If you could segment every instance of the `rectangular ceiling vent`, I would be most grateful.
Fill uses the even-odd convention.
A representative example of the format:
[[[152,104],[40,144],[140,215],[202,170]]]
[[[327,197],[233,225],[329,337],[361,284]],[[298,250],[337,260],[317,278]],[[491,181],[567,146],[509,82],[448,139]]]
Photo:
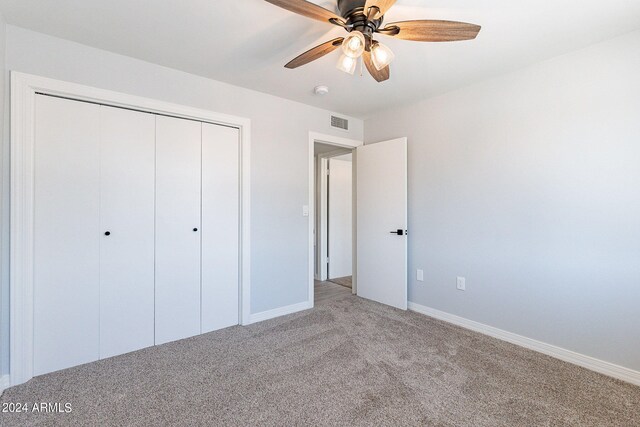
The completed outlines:
[[[349,130],[349,122],[347,119],[331,115],[331,127],[347,131]]]

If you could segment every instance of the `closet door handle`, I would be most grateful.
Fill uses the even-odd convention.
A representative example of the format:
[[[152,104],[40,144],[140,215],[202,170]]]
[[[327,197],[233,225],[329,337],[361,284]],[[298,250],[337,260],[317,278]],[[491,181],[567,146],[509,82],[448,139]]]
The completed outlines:
[[[107,231],[103,234],[106,236],[110,236],[111,232],[109,231]]]
[[[193,228],[193,231],[196,232],[198,231],[198,228]]]

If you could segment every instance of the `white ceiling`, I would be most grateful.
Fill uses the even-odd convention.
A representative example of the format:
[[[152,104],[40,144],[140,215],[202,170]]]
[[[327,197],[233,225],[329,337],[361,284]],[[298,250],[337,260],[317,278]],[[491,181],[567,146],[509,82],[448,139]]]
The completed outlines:
[[[549,58],[640,28],[640,0],[399,0],[387,15],[385,22],[410,19],[445,19],[476,23],[484,27],[475,41],[449,43],[420,43],[380,37],[396,54],[389,81],[379,84],[369,76],[350,76],[335,69],[339,51],[296,70],[287,70],[282,66],[300,53],[322,42],[344,33],[343,29],[295,15],[261,0],[55,0],[0,0],[0,9],[8,23],[214,79],[276,95],[357,117],[366,117],[377,110],[426,98]],[[329,85],[331,93],[324,97],[314,96],[312,89],[319,84]],[[314,0],[326,8],[335,7],[335,1]]]

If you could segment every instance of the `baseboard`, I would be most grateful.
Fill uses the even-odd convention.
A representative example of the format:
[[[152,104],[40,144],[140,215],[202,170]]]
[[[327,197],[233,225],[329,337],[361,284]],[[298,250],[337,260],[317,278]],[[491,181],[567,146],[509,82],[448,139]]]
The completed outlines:
[[[249,315],[249,324],[255,323],[278,317],[294,313],[312,308],[312,304],[308,301],[303,302],[275,309]]]
[[[5,389],[9,388],[10,384],[10,377],[9,375],[5,375],[1,377],[0,378],[0,394],[1,396]]]
[[[408,309],[437,319],[517,345],[539,352],[544,354],[585,368],[611,377],[640,386],[640,372],[591,357],[513,333],[431,308],[411,302],[408,302]]]

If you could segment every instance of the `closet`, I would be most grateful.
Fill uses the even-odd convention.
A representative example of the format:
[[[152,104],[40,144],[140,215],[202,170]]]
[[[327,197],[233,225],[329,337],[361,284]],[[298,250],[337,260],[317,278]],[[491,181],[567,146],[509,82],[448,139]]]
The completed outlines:
[[[235,128],[37,94],[35,104],[34,330],[34,374],[38,375],[239,324],[239,130]]]

